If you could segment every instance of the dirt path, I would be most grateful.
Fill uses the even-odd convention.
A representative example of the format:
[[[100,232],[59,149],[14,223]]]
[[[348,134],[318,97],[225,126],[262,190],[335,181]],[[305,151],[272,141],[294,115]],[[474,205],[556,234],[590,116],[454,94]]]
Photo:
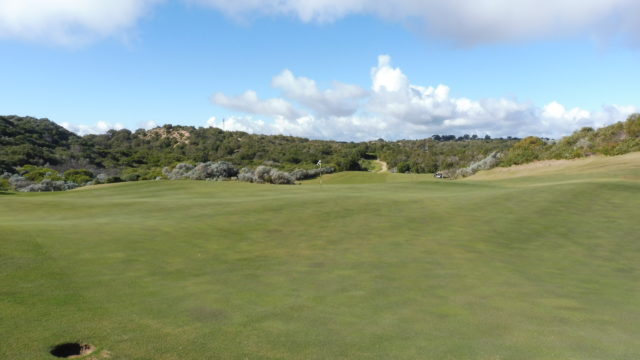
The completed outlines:
[[[383,173],[384,172],[388,172],[388,164],[385,162],[378,159],[377,159],[373,161],[381,167],[381,170],[377,172],[379,172]]]

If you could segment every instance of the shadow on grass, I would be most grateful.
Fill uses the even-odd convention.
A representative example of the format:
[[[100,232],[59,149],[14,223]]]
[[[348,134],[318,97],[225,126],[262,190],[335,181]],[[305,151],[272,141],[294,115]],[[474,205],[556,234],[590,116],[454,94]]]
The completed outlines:
[[[5,195],[16,195],[16,193],[14,192],[0,191],[0,196]]]

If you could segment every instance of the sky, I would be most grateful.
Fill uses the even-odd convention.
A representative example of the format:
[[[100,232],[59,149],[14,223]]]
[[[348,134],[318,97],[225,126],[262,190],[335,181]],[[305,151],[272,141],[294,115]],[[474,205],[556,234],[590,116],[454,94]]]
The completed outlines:
[[[111,129],[151,128],[165,124],[211,127],[265,134],[279,134],[346,141],[416,139],[438,134],[508,136],[538,136],[558,138],[585,126],[600,127],[626,119],[629,114],[640,111],[640,3],[636,0],[395,0],[125,0],[0,0],[0,114],[47,118],[78,134],[101,133]]]

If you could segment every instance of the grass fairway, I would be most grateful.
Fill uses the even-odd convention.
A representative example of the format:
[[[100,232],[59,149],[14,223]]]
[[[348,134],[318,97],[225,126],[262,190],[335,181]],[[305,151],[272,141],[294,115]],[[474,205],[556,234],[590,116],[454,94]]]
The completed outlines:
[[[163,181],[116,184],[60,193],[0,195],[0,359],[51,359],[50,346],[76,340],[96,345],[98,355],[108,350],[112,359],[554,359],[639,359],[640,348],[640,155],[632,154],[626,157],[587,159],[581,168],[556,167],[540,177],[526,168],[507,175],[493,171],[462,181],[437,181],[428,176],[375,173],[340,173],[295,186],[276,186],[226,182]]]

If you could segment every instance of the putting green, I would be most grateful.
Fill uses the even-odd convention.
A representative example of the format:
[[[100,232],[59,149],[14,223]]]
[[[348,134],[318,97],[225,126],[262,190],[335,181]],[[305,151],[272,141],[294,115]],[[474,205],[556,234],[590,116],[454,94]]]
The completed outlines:
[[[632,154],[625,157],[586,159],[577,168],[557,166],[545,174],[523,168],[507,175],[496,170],[461,181],[437,180],[430,176],[381,173],[338,173],[296,186],[277,186],[227,182],[157,181],[98,186],[60,193],[0,195],[0,359],[53,359],[49,352],[56,343],[76,342],[95,345],[97,350],[86,358],[151,359],[637,359],[640,350],[640,156]]]

